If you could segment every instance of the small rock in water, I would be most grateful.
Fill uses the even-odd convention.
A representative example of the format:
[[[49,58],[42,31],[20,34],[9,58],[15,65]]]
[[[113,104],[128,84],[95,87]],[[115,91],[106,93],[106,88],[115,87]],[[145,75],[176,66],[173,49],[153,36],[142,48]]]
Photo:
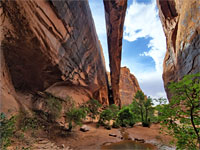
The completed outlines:
[[[142,143],[145,143],[145,140],[143,139],[134,138],[136,139],[134,140]]]
[[[83,125],[80,129],[80,131],[86,132],[90,130],[90,129],[87,125]]]
[[[128,140],[132,140],[132,138],[128,137],[127,141]]]
[[[109,136],[117,137],[117,135],[116,134],[110,133]]]

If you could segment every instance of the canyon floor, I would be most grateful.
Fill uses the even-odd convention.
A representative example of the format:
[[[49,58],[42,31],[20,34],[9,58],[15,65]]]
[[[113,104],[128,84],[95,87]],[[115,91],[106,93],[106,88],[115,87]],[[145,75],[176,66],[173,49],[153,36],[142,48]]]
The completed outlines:
[[[8,150],[14,150],[26,148],[27,150],[31,149],[36,150],[40,150],[44,149],[53,150],[93,150],[102,149],[103,146],[122,141],[133,141],[136,139],[142,140],[141,139],[145,140],[144,146],[145,144],[152,149],[156,149],[171,150],[176,148],[172,145],[170,145],[170,141],[174,139],[171,137],[164,134],[159,133],[160,124],[152,124],[150,128],[142,127],[140,124],[136,125],[132,128],[128,128],[124,129],[125,128],[114,129],[108,130],[103,127],[96,128],[96,123],[86,122],[88,123],[84,123],[91,129],[86,132],[82,132],[78,126],[71,132],[63,131],[57,126],[49,128],[48,132],[41,131],[39,130],[33,134],[31,131],[25,133],[23,138],[20,140],[20,132],[19,134],[18,140],[13,140],[15,141],[11,148],[10,146]],[[109,134],[115,135],[111,137]]]

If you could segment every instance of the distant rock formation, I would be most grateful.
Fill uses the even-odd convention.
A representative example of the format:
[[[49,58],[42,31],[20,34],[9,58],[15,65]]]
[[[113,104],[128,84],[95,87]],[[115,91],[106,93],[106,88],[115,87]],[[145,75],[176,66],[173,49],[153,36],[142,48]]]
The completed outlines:
[[[86,101],[92,98],[98,99],[103,104],[108,104],[107,78],[103,55],[96,32],[90,9],[87,1],[68,1],[64,0],[56,1],[51,0],[27,1],[22,0],[10,1],[1,0],[1,24],[0,28],[1,35],[0,39],[1,43],[1,70],[1,95],[2,108],[6,108],[8,103],[14,107],[15,99],[12,94],[15,90],[33,92],[46,90],[57,96],[66,97],[66,95],[72,96],[78,102]]]
[[[129,68],[125,67],[121,67],[120,72],[120,76],[119,89],[119,93],[121,102],[120,102],[122,106],[131,104],[133,100],[134,96],[138,90],[142,90],[141,89],[138,82],[136,77],[132,74],[130,72]],[[110,88],[112,88],[111,85],[111,81],[110,74],[108,71],[108,77]]]
[[[122,44],[123,30],[124,21],[126,12],[127,4],[127,0],[104,0],[105,13],[106,21],[106,25],[108,42],[108,46],[110,62],[111,78],[112,92],[114,103],[117,105],[121,105],[120,103],[119,84],[120,73],[121,57]]]
[[[200,1],[198,0],[161,0],[157,0],[158,7],[159,9],[159,13],[167,41],[167,50],[164,61],[163,68],[164,66],[163,77],[164,83],[168,98],[170,98],[170,94],[166,86],[172,81],[177,81],[181,79],[185,75],[200,72],[200,8]]]
[[[119,88],[120,98],[122,106],[124,105],[128,105],[132,103],[134,96],[138,90],[142,90],[141,89],[138,82],[136,77],[132,74],[131,74],[129,69],[126,67],[121,67],[120,76],[120,81]]]

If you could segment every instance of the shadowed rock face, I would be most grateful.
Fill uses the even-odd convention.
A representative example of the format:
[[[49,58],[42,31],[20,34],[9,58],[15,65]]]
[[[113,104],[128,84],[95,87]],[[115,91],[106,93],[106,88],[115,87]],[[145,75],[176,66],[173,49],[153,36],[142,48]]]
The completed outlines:
[[[8,70],[8,74],[11,80],[10,84],[13,84],[15,89],[23,91],[43,91],[47,89],[53,93],[64,97],[67,95],[72,96],[82,92],[84,96],[77,97],[76,102],[85,101],[91,98],[95,98],[104,104],[108,104],[107,91],[107,79],[103,55],[97,36],[89,6],[87,1],[67,1],[63,0],[59,1],[45,1],[47,0],[31,1],[17,0],[15,1],[1,1],[2,6],[1,11],[2,15],[1,20],[3,23],[1,27],[1,50]],[[67,91],[71,91],[68,94]],[[63,90],[67,92],[62,92]]]
[[[170,98],[170,94],[166,86],[172,81],[177,81],[181,79],[185,75],[200,72],[200,8],[200,1],[198,0],[168,0],[162,1],[164,0],[157,0],[158,7],[159,9],[159,13],[167,41],[167,50],[164,61],[163,66],[164,68],[163,73],[163,77],[165,88],[168,98]]]
[[[131,74],[129,69],[126,67],[121,67],[120,74],[120,80],[119,89],[121,104],[124,105],[128,105],[132,103],[134,96],[138,90],[142,90],[141,89],[138,82],[136,78],[133,74]]]
[[[127,5],[127,0],[115,0],[107,1],[109,0],[104,0],[105,14],[106,20],[107,36],[108,40],[109,60],[110,60],[111,80],[112,90],[114,103],[117,105],[121,105],[119,90],[120,67],[121,63],[121,57],[122,43],[123,31],[123,27],[125,16]]]

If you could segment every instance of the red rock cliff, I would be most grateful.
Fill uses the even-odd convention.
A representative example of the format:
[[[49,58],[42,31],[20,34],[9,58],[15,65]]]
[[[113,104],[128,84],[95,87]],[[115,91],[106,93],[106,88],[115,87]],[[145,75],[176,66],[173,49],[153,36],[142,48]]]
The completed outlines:
[[[172,81],[176,81],[181,79],[185,75],[200,72],[200,0],[157,0],[158,7],[159,9],[159,13],[167,41],[167,50],[164,61],[163,66],[164,67],[163,74],[163,78],[166,91],[169,99],[170,97],[167,87],[168,83]]]
[[[67,95],[74,96],[75,100],[79,102],[87,100],[93,97],[97,99],[104,104],[108,104],[107,91],[107,79],[103,55],[95,29],[94,24],[88,3],[88,1],[67,1],[63,0],[59,1],[51,1],[41,0],[37,1],[33,0],[27,1],[22,0],[10,1],[3,1],[1,3],[1,38],[1,51],[2,57],[1,62],[1,90],[5,88],[5,84],[9,85],[8,87],[14,88],[21,91],[42,91],[46,90],[58,96],[63,97]],[[3,104],[7,99],[3,98],[1,94],[1,100]],[[5,77],[7,81],[4,85],[3,80],[5,82]],[[6,73],[3,73],[5,69]],[[2,107],[7,107],[3,105]]]
[[[128,105],[132,103],[134,95],[135,95],[138,90],[142,90],[141,89],[138,82],[136,78],[133,74],[131,74],[129,69],[126,67],[121,67],[120,74],[120,80],[119,89],[121,104],[124,105]]]
[[[125,16],[127,5],[127,0],[104,0],[105,13],[106,21],[107,34],[108,42],[109,57],[110,63],[110,69],[112,90],[114,103],[118,105],[121,105],[119,90],[120,67],[121,63],[121,57],[122,43],[123,31],[123,27]]]

